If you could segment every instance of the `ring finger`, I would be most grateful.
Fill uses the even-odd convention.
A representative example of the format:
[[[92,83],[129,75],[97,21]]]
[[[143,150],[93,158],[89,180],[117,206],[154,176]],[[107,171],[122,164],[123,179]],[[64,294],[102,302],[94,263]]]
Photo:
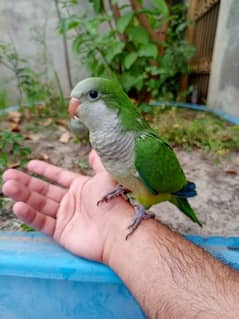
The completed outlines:
[[[13,180],[9,180],[3,184],[3,191],[5,195],[10,197],[16,201],[20,201],[24,202],[30,206],[43,214],[53,217],[55,217],[59,208],[59,203],[36,192],[31,190],[27,187],[24,185],[18,183],[17,181]]]

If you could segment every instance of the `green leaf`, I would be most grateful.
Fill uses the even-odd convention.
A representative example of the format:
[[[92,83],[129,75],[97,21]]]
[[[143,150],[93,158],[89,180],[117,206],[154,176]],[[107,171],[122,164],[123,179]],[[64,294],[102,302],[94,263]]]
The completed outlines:
[[[143,27],[139,26],[134,26],[136,27],[131,27],[128,32],[128,35],[131,41],[137,45],[138,44],[147,44],[149,41],[149,37],[148,33]]]
[[[129,72],[124,72],[121,77],[120,80],[122,87],[127,91],[128,91],[133,87],[137,80],[135,76]]]
[[[151,104],[147,103],[143,103],[139,104],[139,109],[145,113],[153,113],[153,106]]]
[[[36,230],[30,226],[26,224],[21,224],[20,227],[22,231],[27,232],[33,232]]]
[[[108,62],[111,62],[114,58],[114,57],[122,52],[124,48],[125,44],[124,42],[115,42],[109,46],[107,52],[106,56],[105,57]]]
[[[82,37],[81,36],[77,36],[79,37],[74,38],[72,45],[72,49],[73,53],[78,54],[80,51],[81,45],[82,45],[84,41]]]
[[[2,170],[6,169],[8,161],[8,155],[4,153],[1,153],[0,158],[0,170]]]
[[[117,24],[117,30],[121,33],[123,33],[128,26],[132,19],[133,15],[133,13],[129,13],[124,15],[123,15],[118,19]]]
[[[126,69],[129,69],[136,60],[138,56],[138,54],[136,52],[132,52],[128,54],[124,59],[123,63]]]
[[[151,43],[150,43],[146,45],[141,47],[138,54],[139,54],[140,57],[151,57],[156,58],[158,54],[158,50],[156,45]]]
[[[62,18],[59,24],[58,25],[57,29],[60,34],[63,34],[70,30],[78,27],[80,23],[80,21],[78,17],[74,15],[73,15],[68,18]]]
[[[101,13],[103,10],[103,1],[101,0],[89,0],[90,2],[90,4],[91,2],[96,13]]]
[[[155,8],[157,8],[159,10],[160,14],[162,14],[164,18],[168,17],[169,13],[168,7],[166,2],[164,1],[166,0],[152,0],[152,2]]]
[[[186,43],[183,51],[184,55],[186,58],[190,58],[194,55],[196,51],[195,47],[194,47],[191,45],[186,45]]]
[[[184,23],[179,24],[176,29],[175,32],[177,33],[181,33],[185,31],[187,27],[187,22],[182,22]]]
[[[140,91],[143,87],[144,83],[143,78],[139,79],[138,79],[137,83],[135,85],[138,91]]]

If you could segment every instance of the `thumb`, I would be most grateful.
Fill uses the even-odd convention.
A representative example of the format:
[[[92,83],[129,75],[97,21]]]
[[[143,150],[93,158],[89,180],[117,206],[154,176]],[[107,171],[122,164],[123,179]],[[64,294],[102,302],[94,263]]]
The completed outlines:
[[[93,148],[89,154],[89,160],[88,158],[90,166],[92,167],[96,174],[97,173],[105,171],[105,169],[98,155],[94,149]]]

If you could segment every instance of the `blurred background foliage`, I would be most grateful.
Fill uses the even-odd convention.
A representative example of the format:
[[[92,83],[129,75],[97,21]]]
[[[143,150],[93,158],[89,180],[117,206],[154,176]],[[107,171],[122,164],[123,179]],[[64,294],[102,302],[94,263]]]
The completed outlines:
[[[83,9],[81,0],[54,0],[55,11],[57,19],[56,36],[61,39],[64,53],[64,62],[62,66],[66,71],[66,76],[70,93],[74,82],[72,75],[73,66],[72,59],[75,58],[80,68],[86,68],[90,76],[104,76],[118,81],[157,131],[162,135],[174,146],[180,146],[187,150],[196,148],[219,155],[227,154],[230,150],[239,151],[239,131],[238,126],[232,125],[214,116],[204,113],[167,107],[154,107],[153,101],[176,101],[186,97],[192,91],[183,92],[180,84],[182,76],[190,73],[189,61],[196,50],[185,41],[185,34],[187,27],[191,22],[187,20],[187,7],[184,1],[148,0],[86,0],[88,8]],[[10,81],[15,82],[19,97],[18,102],[20,109],[8,119],[3,111],[9,107],[8,83],[1,83],[0,88],[0,149],[0,185],[2,172],[8,167],[22,167],[33,155],[34,141],[44,144],[47,133],[51,139],[51,148],[61,147],[61,143],[78,143],[83,141],[76,139],[72,140],[68,128],[68,121],[67,107],[68,97],[64,95],[60,77],[48,55],[48,45],[46,37],[46,23],[41,30],[37,29],[33,40],[40,43],[41,59],[39,59],[40,71],[31,67],[30,61],[19,53],[13,41],[0,41],[0,66],[8,70],[11,75]],[[53,69],[54,79],[49,81],[49,71],[50,65]],[[49,161],[49,154],[43,153],[38,158]],[[0,214],[4,200],[0,195]]]
[[[64,2],[64,10],[69,13],[59,22],[58,30],[63,35],[67,33],[72,40],[72,50],[74,54],[79,56],[81,63],[85,65],[92,76],[104,76],[117,79],[123,87],[125,91],[141,105],[153,98],[158,99],[174,100],[180,97],[180,76],[189,73],[188,60],[195,52],[194,48],[185,42],[185,32],[188,23],[186,19],[187,8],[184,3],[169,6],[165,0],[154,0],[145,4],[141,1],[135,0],[126,1],[121,5],[119,1],[109,0],[102,1],[96,0],[90,0],[94,11],[90,17],[87,13],[77,14],[69,14],[75,6],[79,6],[79,1],[70,0]]]
[[[64,51],[66,73],[69,89],[73,86],[71,59],[75,56],[81,68],[86,67],[90,76],[104,76],[118,81],[144,114],[167,139],[173,144],[188,147],[197,147],[216,152],[225,149],[238,149],[238,130],[231,129],[230,125],[221,120],[206,114],[201,115],[195,112],[184,110],[180,111],[158,110],[154,107],[153,100],[161,100],[166,101],[179,100],[190,92],[181,92],[180,77],[189,73],[189,59],[193,56],[195,49],[185,41],[185,34],[187,27],[191,22],[187,20],[187,6],[184,1],[154,0],[143,1],[139,0],[87,0],[87,6],[83,8],[80,0],[54,0],[55,11],[57,19],[57,36],[61,37]],[[33,40],[40,43],[42,68],[40,72],[30,67],[29,61],[18,53],[13,41],[8,42],[0,41],[0,65],[10,71],[19,93],[19,103],[20,107],[25,102],[30,106],[31,120],[24,127],[35,132],[40,128],[38,122],[52,117],[51,125],[56,125],[57,118],[68,118],[67,109],[67,97],[64,96],[60,77],[54,69],[54,81],[50,82],[48,77],[50,60],[47,53],[48,47],[46,36],[45,24],[41,31],[35,31]],[[7,90],[0,86],[0,110],[9,106]],[[0,139],[0,144],[8,140],[14,149],[16,144],[14,136],[1,134]],[[187,115],[194,113],[194,117],[190,116],[190,122]],[[20,109],[24,114],[25,108]]]
[[[185,42],[185,31],[189,22],[186,20],[187,8],[183,1],[176,1],[176,4],[171,4],[172,1],[158,0],[147,1],[133,0],[122,1],[110,0],[88,0],[88,9],[82,10],[81,0],[54,0],[56,13],[58,20],[58,30],[62,38],[65,60],[66,72],[70,90],[72,86],[71,61],[72,56],[76,56],[81,66],[86,68],[91,76],[103,76],[113,78],[119,81],[128,94],[135,99],[143,110],[148,110],[146,104],[150,99],[176,100],[188,93],[180,91],[180,76],[189,73],[188,61],[194,53],[194,48]],[[40,101],[48,104],[52,103],[52,96],[59,96],[63,98],[63,91],[58,74],[55,71],[55,82],[50,84],[46,75],[48,66],[44,66],[42,72],[37,72],[30,67],[28,61],[18,53],[14,43],[0,41],[0,64],[10,70],[19,92],[19,105],[24,101],[32,104]],[[49,63],[46,52],[47,48],[46,41],[39,32],[34,35],[34,41],[41,42],[44,59],[43,64]],[[0,88],[0,108],[7,104],[6,89]]]

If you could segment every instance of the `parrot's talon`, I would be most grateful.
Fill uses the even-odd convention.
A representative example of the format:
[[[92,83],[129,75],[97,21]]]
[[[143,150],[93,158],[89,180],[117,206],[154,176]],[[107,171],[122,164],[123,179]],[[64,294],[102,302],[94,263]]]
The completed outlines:
[[[147,212],[149,213],[145,213],[143,217],[144,221],[145,220],[152,218],[155,218],[155,214],[153,213]]]
[[[130,230],[128,234],[127,234],[125,239],[127,240],[130,235],[135,231],[143,219],[144,220],[151,218],[154,218],[155,216],[155,214],[151,213],[146,213],[145,210],[144,206],[140,205],[136,205],[134,206],[135,210],[135,214],[133,220],[129,226],[126,228]]]
[[[120,196],[124,199],[128,201],[127,192],[128,194],[129,190],[125,188],[121,185],[120,185],[116,188],[111,192],[110,192],[104,196],[98,201],[97,202],[97,206],[101,205],[100,204],[109,202],[110,200],[119,196]]]

